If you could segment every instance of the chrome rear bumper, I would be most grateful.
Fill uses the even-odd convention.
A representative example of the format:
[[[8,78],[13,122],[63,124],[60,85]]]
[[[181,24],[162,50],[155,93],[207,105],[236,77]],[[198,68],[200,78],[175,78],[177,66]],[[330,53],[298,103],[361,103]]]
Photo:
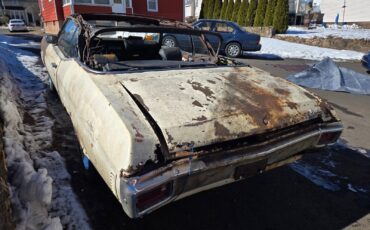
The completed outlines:
[[[271,169],[291,162],[297,159],[297,154],[307,149],[318,147],[323,147],[317,145],[322,135],[326,133],[341,133],[343,128],[340,122],[327,125],[307,133],[280,142],[273,145],[268,145],[258,149],[250,150],[246,149],[244,154],[229,154],[225,153],[222,158],[213,159],[212,157],[188,158],[175,161],[165,166],[138,177],[125,178],[121,177],[119,181],[118,190],[119,198],[125,212],[132,218],[140,217],[153,211],[169,203],[202,191],[221,186]],[[137,206],[138,197],[163,185],[170,185],[171,189],[166,197],[144,209],[139,209]]]

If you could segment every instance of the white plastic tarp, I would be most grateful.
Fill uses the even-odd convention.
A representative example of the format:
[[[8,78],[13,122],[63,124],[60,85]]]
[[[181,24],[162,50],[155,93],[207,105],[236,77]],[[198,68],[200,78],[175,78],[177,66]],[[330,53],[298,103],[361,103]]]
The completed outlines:
[[[339,67],[329,58],[324,59],[324,60],[304,71],[293,75],[290,75],[287,79],[292,82],[301,86],[311,88],[333,91],[340,91],[352,93],[357,94],[365,94],[370,95],[370,75],[365,75],[346,68]]]

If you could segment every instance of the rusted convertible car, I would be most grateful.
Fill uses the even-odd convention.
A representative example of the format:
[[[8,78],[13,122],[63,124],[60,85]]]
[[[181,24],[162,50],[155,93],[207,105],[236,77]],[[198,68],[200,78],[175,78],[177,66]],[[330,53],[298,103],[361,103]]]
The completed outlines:
[[[342,126],[333,109],[324,101],[302,88],[254,67],[239,64],[232,60],[219,57],[207,40],[205,35],[220,36],[212,33],[192,29],[183,23],[141,17],[117,15],[74,15],[66,20],[58,36],[45,36],[42,42],[42,59],[50,75],[51,82],[70,116],[84,153],[93,164],[130,217],[140,217],[166,204],[193,194],[230,183],[294,161],[306,149],[325,146],[336,142],[342,132]],[[168,33],[188,36],[190,50],[179,47],[167,47],[162,45],[162,36]]]

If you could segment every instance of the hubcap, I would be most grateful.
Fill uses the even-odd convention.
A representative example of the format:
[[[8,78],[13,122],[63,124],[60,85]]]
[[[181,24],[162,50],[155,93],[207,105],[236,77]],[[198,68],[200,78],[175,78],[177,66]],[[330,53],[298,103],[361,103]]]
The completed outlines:
[[[231,45],[227,48],[229,49],[227,50],[229,55],[232,56],[236,56],[238,55],[240,50],[238,46],[236,45]]]
[[[164,40],[164,45],[168,47],[175,47],[175,41],[172,39],[168,38]]]

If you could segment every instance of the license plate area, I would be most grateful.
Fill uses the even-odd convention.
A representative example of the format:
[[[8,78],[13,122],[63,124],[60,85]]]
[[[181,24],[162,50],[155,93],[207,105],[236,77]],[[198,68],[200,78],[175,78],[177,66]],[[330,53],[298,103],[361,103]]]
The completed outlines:
[[[267,159],[263,159],[253,162],[247,163],[247,164],[236,167],[234,173],[234,179],[237,180],[246,178],[251,177],[257,174],[265,169],[267,164]]]

